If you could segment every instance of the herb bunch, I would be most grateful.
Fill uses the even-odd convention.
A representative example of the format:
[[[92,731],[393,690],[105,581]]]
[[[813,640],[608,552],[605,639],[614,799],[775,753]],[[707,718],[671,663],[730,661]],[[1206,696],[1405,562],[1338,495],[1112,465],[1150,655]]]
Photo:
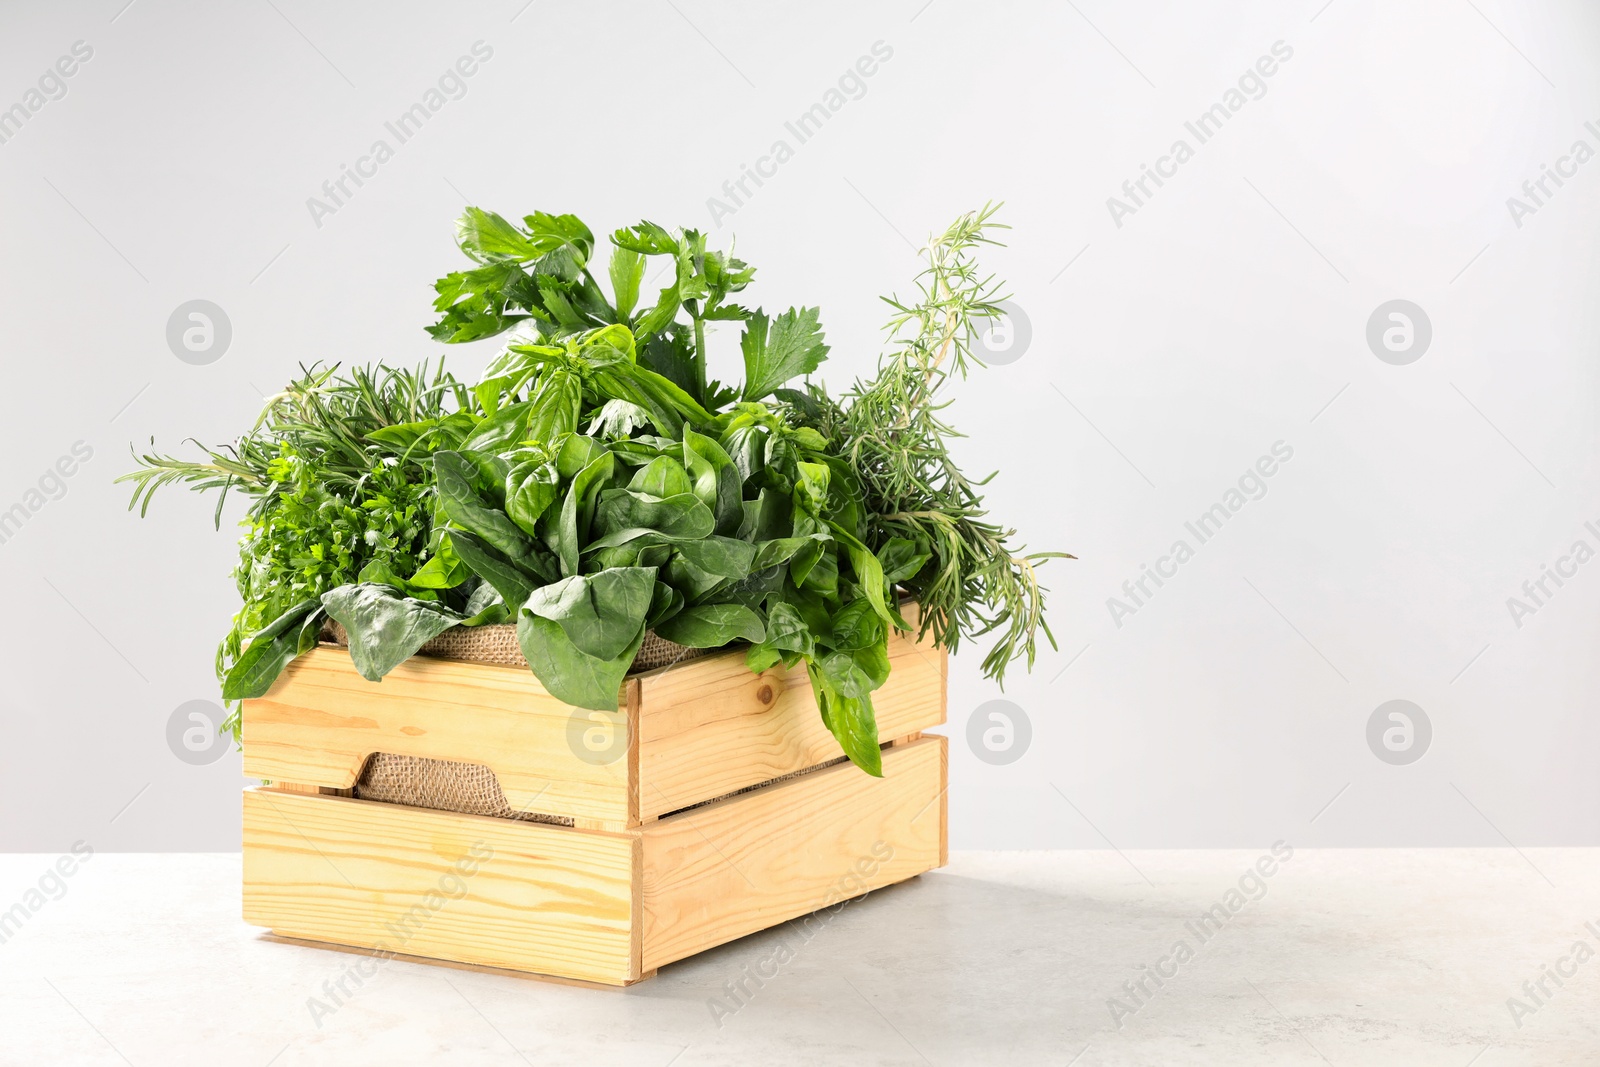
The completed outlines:
[[[886,326],[891,345],[870,382],[858,382],[843,398],[828,428],[866,488],[866,504],[882,537],[906,539],[931,555],[929,564],[901,582],[921,606],[921,632],[931,631],[937,643],[955,652],[963,635],[972,639],[998,630],[1000,635],[983,660],[984,673],[1002,681],[1007,664],[1024,656],[1031,669],[1040,631],[1055,646],[1044,616],[1044,594],[1035,569],[1048,558],[1074,558],[1062,552],[1028,552],[1011,544],[1016,532],[988,520],[978,488],[989,480],[970,482],[953,460],[948,443],[961,435],[943,419],[948,385],[980,362],[971,348],[981,324],[1002,314],[998,304],[1006,298],[993,276],[982,274],[973,255],[978,246],[997,243],[988,233],[1006,227],[993,221],[998,204],[962,216],[925,248],[926,266],[916,281],[919,293],[915,300],[885,299],[895,312]]]
[[[375,682],[446,629],[511,622],[530,667],[552,694],[575,707],[615,710],[621,684],[647,632],[698,649],[745,643],[750,669],[805,665],[824,722],[858,767],[882,774],[873,694],[889,677],[888,637],[912,628],[897,609],[899,589],[921,601],[921,630],[953,650],[961,638],[1001,631],[983,666],[997,680],[1015,658],[1033,659],[1044,604],[1034,567],[1054,553],[1022,554],[1010,531],[988,520],[978,492],[951,459],[943,389],[973,363],[974,322],[998,313],[996,289],[972,261],[995,209],[966,215],[930,244],[917,300],[892,300],[891,347],[874,376],[835,401],[805,379],[828,355],[816,308],[791,308],[776,316],[732,302],[755,277],[749,264],[708,247],[704,234],[642,222],[611,234],[606,289],[596,277],[598,242],[579,218],[538,212],[517,223],[472,207],[457,222],[457,243],[475,265],[436,281],[434,338],[452,344],[513,331],[501,355],[470,388],[438,370],[310,370],[272,401],[248,435],[193,462],[151,452],[129,476],[141,512],[162,485],[219,491],[216,518],[230,489],[252,497],[236,576],[244,604],[217,655],[226,699],[264,696],[286,664],[313,646],[326,618],[343,625],[358,672]],[[744,382],[728,386],[707,378],[707,321],[740,321]],[[665,258],[672,278],[651,303],[640,303],[647,260]]]

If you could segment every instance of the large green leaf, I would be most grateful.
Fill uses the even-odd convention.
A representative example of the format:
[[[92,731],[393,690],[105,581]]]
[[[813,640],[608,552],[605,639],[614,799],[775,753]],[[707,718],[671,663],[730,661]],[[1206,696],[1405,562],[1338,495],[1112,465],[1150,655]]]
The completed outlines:
[[[824,723],[839,742],[842,749],[855,765],[874,777],[882,777],[882,763],[874,711],[869,697],[851,697],[838,692],[827,674],[815,661],[808,661],[808,672]]]
[[[507,478],[505,494],[507,514],[525,534],[531,537],[537,536],[537,522],[558,497],[560,490],[560,475],[554,463],[546,460],[534,459],[522,462],[511,468]]]
[[[457,451],[471,451],[487,453],[497,453],[509,450],[528,437],[528,424],[534,410],[534,405],[528,401],[503,406],[479,423],[474,432],[463,441]]]
[[[602,659],[590,656],[572,643],[559,623],[524,610],[519,616],[517,631],[520,646],[534,673],[547,690],[558,699],[576,707],[607,711],[618,710],[621,686],[646,633],[642,625],[631,644],[613,659]]]
[[[446,532],[440,535],[435,553],[401,586],[408,591],[425,590],[446,590],[455,588],[468,578],[472,571],[455,554],[450,534]],[[361,580],[367,580],[365,568],[362,573]]]
[[[604,570],[592,575],[576,575],[534,591],[523,604],[523,611],[558,623],[573,645],[589,656],[602,660],[612,660],[632,644],[642,629],[651,606],[657,569],[648,567],[619,567]]]
[[[765,638],[765,627],[759,615],[748,607],[736,604],[723,603],[697,605],[686,608],[657,626],[656,633],[665,639],[691,648],[717,648],[737,640],[759,643]]]
[[[665,498],[693,492],[695,487],[682,463],[669,456],[659,456],[635,472],[627,487],[630,490],[659,498]]]
[[[736,581],[744,579],[751,573],[756,547],[747,542],[722,536],[713,535],[702,539],[679,542],[674,545],[683,558],[704,572]]]
[[[372,583],[361,583],[338,587],[323,594],[322,605],[348,632],[351,659],[360,674],[369,681],[377,681],[414,654],[429,640],[463,621],[465,617],[441,604],[398,595],[391,586]]]
[[[451,523],[477,536],[512,560],[519,560],[532,552],[534,545],[512,519],[491,499],[486,499],[476,484],[481,478],[480,468],[470,459],[460,453],[446,451],[435,454],[434,463],[440,508]]]
[[[621,543],[652,532],[674,540],[697,540],[711,535],[715,525],[711,511],[694,494],[680,494],[664,498],[628,489],[609,489],[601,492],[594,516],[594,539],[586,548],[591,549]]]
[[[471,570],[497,591],[510,612],[515,613],[533,590],[541,584],[540,578],[523,570],[485,542],[465,531],[454,531],[451,536],[455,552]]]
[[[559,555],[563,577],[578,573],[580,551],[588,540],[597,496],[612,475],[616,458],[606,450],[599,457],[579,471],[570,484],[559,518],[558,537]]]
[[[324,614],[318,601],[313,599],[294,605],[252,637],[248,646],[231,667],[223,681],[222,694],[225,700],[254,699],[265,695],[290,660],[314,647]]]

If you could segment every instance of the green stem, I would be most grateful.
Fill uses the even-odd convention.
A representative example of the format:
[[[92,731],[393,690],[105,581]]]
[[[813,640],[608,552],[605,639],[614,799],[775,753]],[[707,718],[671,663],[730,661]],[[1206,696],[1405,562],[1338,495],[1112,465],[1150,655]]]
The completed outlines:
[[[708,385],[707,370],[707,357],[705,345],[704,323],[701,318],[695,316],[694,321],[695,347],[696,353],[695,366],[698,391],[697,399],[703,406],[707,401],[707,389]]]

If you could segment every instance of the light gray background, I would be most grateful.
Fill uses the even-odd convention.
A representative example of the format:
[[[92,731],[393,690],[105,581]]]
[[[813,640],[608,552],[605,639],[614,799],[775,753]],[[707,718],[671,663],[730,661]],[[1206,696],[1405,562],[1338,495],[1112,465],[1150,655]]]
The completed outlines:
[[[1082,557],[1047,569],[1059,646],[1004,693],[1031,718],[1032,747],[1006,767],[980,762],[965,744],[969,715],[1000,692],[980,677],[976,650],[951,662],[951,845],[988,848],[1334,845],[1600,844],[1597,717],[1600,562],[1585,567],[1518,629],[1505,603],[1597,521],[1595,304],[1600,162],[1590,161],[1519,228],[1505,202],[1600,121],[1600,11],[1575,0],[1317,0],[1228,4],[811,4],[783,10],[688,0],[625,4],[345,5],[115,1],[0,8],[0,107],[8,107],[80,39],[94,55],[0,150],[0,295],[8,326],[0,510],[14,504],[80,439],[95,455],[0,551],[7,610],[0,617],[0,849],[62,850],[81,837],[102,850],[237,849],[239,758],[190,767],[168,750],[166,721],[185,701],[217,699],[211,652],[233,609],[234,529],[212,530],[210,501],[168,492],[143,522],[125,512],[129,443],[230,440],[300,362],[448,359],[470,376],[493,347],[443,349],[426,338],[432,278],[461,264],[450,225],[465,199],[516,217],[536,209],[577,212],[599,232],[640,219],[711,228],[708,202],[880,40],[893,58],[713,236],[760,267],[753,303],[821,305],[833,352],[824,377],[836,387],[873,365],[886,291],[907,289],[915,245],[962,210],[1003,198],[1011,241],[988,257],[1032,322],[1028,350],[965,384],[952,413],[972,472],[1000,469],[988,500],[1029,544]],[[1133,617],[1115,626],[1107,602],[1280,439],[1294,458]],[[1156,158],[1280,39],[1294,56],[1144,207],[1115,226],[1105,200]],[[338,213],[314,224],[307,203],[480,39],[494,56]],[[1420,304],[1433,326],[1431,349],[1407,367],[1380,362],[1364,340],[1371,311],[1397,297]],[[164,341],[172,309],[200,297],[226,309],[232,347],[208,367],[180,363]],[[1425,708],[1434,738],[1420,762],[1391,767],[1367,748],[1367,718],[1391,698]]]

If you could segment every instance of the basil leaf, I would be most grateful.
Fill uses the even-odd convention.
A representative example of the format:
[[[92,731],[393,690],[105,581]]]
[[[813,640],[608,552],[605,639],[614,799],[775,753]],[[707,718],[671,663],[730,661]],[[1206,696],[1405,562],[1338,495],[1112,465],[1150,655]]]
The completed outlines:
[[[563,434],[570,434],[576,431],[581,414],[583,386],[579,376],[564,367],[545,371],[538,384],[530,401],[533,413],[526,426],[526,438],[544,444],[551,443]]]
[[[529,420],[534,410],[533,402],[522,402],[501,407],[491,415],[480,422],[474,432],[460,444],[458,451],[497,453],[509,450],[527,437]]]
[[[872,606],[864,600],[855,600],[844,606],[834,617],[832,628],[827,640],[829,647],[846,652],[852,652],[884,643],[886,635],[885,624],[876,614]]]
[[[711,512],[694,494],[680,494],[664,498],[627,489],[614,489],[601,492],[593,523],[596,540],[589,545],[590,549],[623,543],[650,531],[672,539],[693,540],[711,536],[715,523]]]
[[[677,543],[675,547],[681,557],[706,573],[737,581],[750,575],[756,552],[755,547],[747,542],[725,537],[713,535],[702,539]]]
[[[892,585],[912,579],[932,557],[930,552],[913,540],[896,537],[888,540],[878,551],[877,556],[884,573],[885,580]]]
[[[634,474],[627,487],[630,490],[659,498],[666,498],[694,492],[694,484],[682,463],[669,456],[662,456],[652,460]]]
[[[882,777],[881,751],[879,747],[875,717],[870,698],[845,696],[836,689],[826,673],[816,661],[807,661],[808,672],[824,723],[839,742],[842,749],[855,765],[873,776]]]
[[[472,574],[471,569],[454,553],[451,535],[447,532],[440,536],[438,546],[432,557],[399,587],[409,592],[420,590],[446,590],[456,588]],[[370,567],[365,569],[359,577],[359,581],[371,581],[367,573]]]

